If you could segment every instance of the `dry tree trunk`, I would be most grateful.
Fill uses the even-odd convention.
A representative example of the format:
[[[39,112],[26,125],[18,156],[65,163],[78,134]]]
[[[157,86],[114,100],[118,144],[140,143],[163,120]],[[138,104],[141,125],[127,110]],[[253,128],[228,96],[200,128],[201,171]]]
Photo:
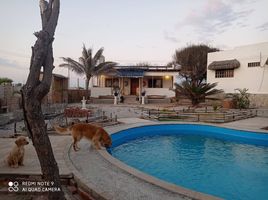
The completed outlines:
[[[54,39],[54,35],[57,24],[59,14],[60,4],[60,0],[48,0],[50,1],[40,0],[40,10],[42,22],[42,30],[33,34],[38,38],[32,50],[32,54],[30,66],[30,70],[26,84],[23,87],[21,93],[22,93],[24,117],[25,122],[28,133],[31,138],[39,159],[44,181],[54,181],[54,186],[60,188],[61,192],[51,192],[43,195],[44,199],[58,200],[65,199],[61,186],[58,166],[54,157],[50,141],[46,131],[46,128],[43,114],[41,108],[41,102],[43,98],[49,91],[51,83],[54,58],[53,57],[53,53],[52,44]],[[41,68],[43,68],[43,76],[40,81],[40,76]]]

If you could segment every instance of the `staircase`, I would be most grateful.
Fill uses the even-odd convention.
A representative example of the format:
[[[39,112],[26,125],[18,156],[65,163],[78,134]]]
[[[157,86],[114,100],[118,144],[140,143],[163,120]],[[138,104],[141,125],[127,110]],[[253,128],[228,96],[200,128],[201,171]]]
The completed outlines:
[[[139,101],[136,101],[137,96],[133,95],[126,95],[128,96],[124,96],[124,104],[139,104]]]

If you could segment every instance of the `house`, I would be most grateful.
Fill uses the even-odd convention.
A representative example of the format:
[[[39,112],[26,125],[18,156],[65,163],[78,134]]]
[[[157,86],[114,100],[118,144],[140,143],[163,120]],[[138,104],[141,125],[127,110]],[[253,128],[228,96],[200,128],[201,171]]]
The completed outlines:
[[[58,74],[52,74],[52,80],[50,89],[48,94],[44,97],[43,102],[43,103],[47,104],[62,103],[68,103],[68,77],[63,76]],[[40,78],[42,78],[43,74],[42,72],[40,75]]]
[[[175,93],[169,89],[174,88],[174,84],[178,75],[179,69],[175,67],[159,66],[116,66],[116,73],[111,72],[104,75],[99,75],[94,77],[91,81],[91,97],[96,98],[106,95],[113,95],[114,88],[120,88],[120,95],[125,96],[136,96],[141,97],[142,92],[146,92],[146,96],[153,95],[160,95],[164,96],[168,98],[175,96]]]
[[[211,83],[218,82],[217,89],[223,89],[225,93],[234,93],[236,88],[247,88],[250,95],[251,102],[253,106],[264,107],[268,107],[268,42],[263,42],[265,43],[261,43],[237,47],[233,49],[229,50],[222,51],[210,53],[208,55],[207,82]]]

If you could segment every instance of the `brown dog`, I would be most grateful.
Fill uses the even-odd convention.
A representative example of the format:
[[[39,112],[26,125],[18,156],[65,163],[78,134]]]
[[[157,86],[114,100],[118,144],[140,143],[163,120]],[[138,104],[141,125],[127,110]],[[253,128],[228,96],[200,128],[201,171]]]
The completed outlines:
[[[75,124],[70,127],[66,128],[63,128],[58,126],[54,126],[55,129],[57,133],[62,134],[70,134],[71,132],[74,141],[73,142],[73,149],[76,151],[80,150],[79,149],[77,145],[78,142],[84,137],[92,141],[93,144],[96,149],[101,149],[101,146],[108,147],[110,147],[112,143],[111,139],[108,133],[101,127],[90,124],[78,123],[79,124]]]
[[[6,160],[7,160],[8,165],[11,167],[16,168],[20,166],[23,166],[24,154],[24,146],[28,144],[30,144],[29,143],[26,138],[27,137],[21,136],[16,139],[15,144],[8,156]]]

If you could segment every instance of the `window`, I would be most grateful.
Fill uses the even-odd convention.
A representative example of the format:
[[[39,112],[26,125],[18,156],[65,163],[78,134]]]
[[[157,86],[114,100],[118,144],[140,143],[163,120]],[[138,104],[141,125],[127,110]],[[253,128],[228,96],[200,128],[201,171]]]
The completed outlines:
[[[115,79],[110,78],[106,78],[105,81],[105,87],[108,87],[119,86],[119,81],[116,77]]]
[[[158,78],[154,77],[150,79],[148,79],[148,88],[162,88],[162,78]]]
[[[216,70],[215,73],[215,78],[223,78],[234,77],[234,69],[219,69],[221,70]]]
[[[256,67],[260,66],[260,62],[250,62],[249,64],[248,62],[248,67]]]

